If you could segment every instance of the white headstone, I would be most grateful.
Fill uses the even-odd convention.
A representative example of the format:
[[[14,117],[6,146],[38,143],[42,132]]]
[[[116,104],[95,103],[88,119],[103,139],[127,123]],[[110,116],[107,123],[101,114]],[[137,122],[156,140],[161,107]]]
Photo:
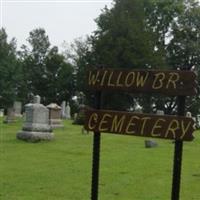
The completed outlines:
[[[73,117],[75,121],[77,119],[78,113],[74,113],[74,117]]]
[[[158,143],[156,141],[150,140],[145,140],[145,147],[148,148],[153,148],[158,146]]]
[[[65,111],[66,107],[66,101],[63,101],[61,105],[61,117],[62,119],[66,119],[66,109]]]
[[[135,113],[142,113],[142,108],[137,102],[135,109]]]
[[[200,115],[197,115],[196,118],[196,124],[197,128],[200,128]]]
[[[18,133],[17,134],[17,138],[20,139],[32,142],[36,142],[42,140],[51,140],[53,139],[53,135],[52,130],[49,124],[49,110],[43,105],[39,103],[40,101],[40,97],[35,95],[34,100],[35,103],[30,103],[26,105],[25,106],[25,121],[22,129],[23,130]]]
[[[191,112],[187,112],[186,115],[186,117],[190,117],[191,118],[192,116]]]
[[[164,111],[162,110],[157,110],[156,114],[159,115],[164,115]]]
[[[69,105],[69,102],[67,102],[66,111],[66,119],[71,119],[71,109]]]
[[[16,117],[22,117],[22,113],[21,115],[22,109],[22,103],[19,101],[15,101],[13,105],[14,111]]]
[[[3,117],[4,115],[4,109],[0,109],[0,117]]]
[[[40,104],[41,100],[41,97],[39,95],[35,95],[37,96],[34,96],[33,103],[35,103]]]
[[[6,118],[3,122],[6,123],[11,123],[16,121],[15,114],[13,107],[11,107],[7,109],[7,113]]]

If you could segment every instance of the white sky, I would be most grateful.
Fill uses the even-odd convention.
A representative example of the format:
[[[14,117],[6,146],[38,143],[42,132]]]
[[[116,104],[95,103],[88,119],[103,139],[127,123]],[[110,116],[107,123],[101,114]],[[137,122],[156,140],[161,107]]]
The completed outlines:
[[[22,44],[27,44],[26,40],[28,37],[30,31],[36,28],[41,27],[45,29],[48,36],[52,45],[56,45],[60,47],[64,40],[68,43],[73,42],[74,39],[91,33],[97,28],[94,19],[98,17],[102,10],[106,4],[109,8],[113,1],[111,0],[76,0],[72,1],[68,0],[0,0],[0,26],[5,28],[9,38],[15,37],[17,40],[18,49]]]

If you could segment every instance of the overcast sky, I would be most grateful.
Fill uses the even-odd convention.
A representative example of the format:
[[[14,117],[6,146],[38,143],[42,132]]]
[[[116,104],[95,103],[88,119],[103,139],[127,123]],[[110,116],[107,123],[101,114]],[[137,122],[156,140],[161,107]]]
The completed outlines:
[[[109,7],[112,5],[112,0],[71,0],[73,1],[65,0],[0,0],[0,25],[5,28],[9,38],[15,37],[19,48],[22,44],[27,44],[26,41],[30,31],[36,28],[41,27],[45,29],[49,37],[50,41],[52,45],[56,45],[60,47],[64,40],[68,43],[73,42],[74,39],[89,34],[97,28],[94,19],[97,18],[101,11],[106,5]]]

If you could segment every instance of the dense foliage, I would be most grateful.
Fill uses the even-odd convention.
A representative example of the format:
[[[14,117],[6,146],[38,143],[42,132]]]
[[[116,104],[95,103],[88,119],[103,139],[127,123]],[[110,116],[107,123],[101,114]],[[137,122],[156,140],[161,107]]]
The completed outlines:
[[[5,29],[0,29],[0,103],[1,107],[3,107],[10,106],[17,97],[18,91],[19,83],[21,79],[20,74],[20,63],[18,63],[16,52],[16,43],[14,39],[10,41],[8,41],[7,35]]]
[[[61,103],[62,100],[70,100],[73,94],[74,89],[73,86],[73,79],[72,75],[73,71],[73,67],[70,63],[66,62],[65,57],[59,53],[57,47],[51,47],[48,37],[44,29],[39,28],[34,30],[30,32],[28,39],[29,45],[29,49],[27,46],[23,45],[20,51],[17,53],[15,40],[13,38],[9,43],[7,40],[7,34],[3,28],[0,32],[0,58],[1,56],[0,63],[0,82],[1,100],[0,98],[1,107],[6,107],[12,105],[14,100],[20,100],[26,103],[29,101],[33,94],[37,94],[41,96],[43,103],[47,104],[53,102]]]

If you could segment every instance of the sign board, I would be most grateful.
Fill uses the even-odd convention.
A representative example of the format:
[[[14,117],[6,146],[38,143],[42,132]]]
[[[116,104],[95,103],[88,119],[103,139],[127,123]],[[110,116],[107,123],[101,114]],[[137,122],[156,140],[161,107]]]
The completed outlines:
[[[175,140],[174,162],[173,175],[172,196],[172,200],[178,200],[180,191],[180,180],[182,155],[183,141],[193,141],[194,121],[191,117],[184,117],[185,111],[185,104],[186,96],[197,95],[197,88],[198,84],[197,79],[197,75],[191,71],[179,71],[144,70],[133,70],[111,69],[99,69],[89,70],[87,82],[90,89],[97,90],[96,99],[96,109],[87,109],[85,112],[85,129],[94,132],[93,154],[91,200],[98,200],[99,159],[100,155],[100,142],[101,132],[138,136],[158,138],[169,139]],[[142,114],[130,112],[123,112],[107,110],[101,110],[101,90],[118,90],[137,93],[157,93],[172,96],[177,96],[178,107],[177,112],[179,116]]]
[[[129,135],[158,138],[190,141],[193,140],[194,122],[192,118],[178,116],[162,115],[156,115],[144,114],[129,112],[122,112],[105,110],[86,109],[85,129],[87,130],[97,132],[103,132],[120,134]]]
[[[95,70],[90,70],[88,74],[88,85],[91,89],[100,90],[121,90],[130,92],[157,93],[174,96],[191,96],[197,94],[197,82],[196,77],[197,77],[195,73],[191,71],[181,71],[175,70],[170,71],[148,70],[139,70],[105,69],[97,69]]]

